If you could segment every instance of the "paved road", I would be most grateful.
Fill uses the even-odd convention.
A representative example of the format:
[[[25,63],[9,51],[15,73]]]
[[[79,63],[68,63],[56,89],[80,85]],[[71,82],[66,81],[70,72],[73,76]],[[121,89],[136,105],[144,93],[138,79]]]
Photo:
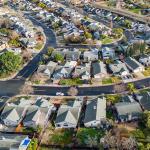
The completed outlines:
[[[109,86],[104,86],[86,87],[78,87],[78,96],[89,96],[105,94],[113,94],[114,92],[117,93],[114,90],[114,85],[107,85]],[[0,84],[0,96],[13,96],[19,94],[19,90],[20,88],[24,83],[24,81],[22,80],[10,80],[5,82],[1,81]],[[65,96],[67,96],[67,92],[69,88],[70,87],[65,87],[47,86],[33,86],[34,90],[33,96],[34,95],[42,95],[55,96],[56,94],[56,92],[60,92],[64,93]],[[135,86],[144,85],[146,87],[150,87],[150,78],[145,79],[139,80],[134,82]],[[126,91],[121,91],[124,92]]]
[[[45,54],[47,50],[47,48],[51,46],[52,47],[56,47],[56,38],[54,33],[50,28],[49,30],[46,26],[35,19],[31,17],[28,14],[27,17],[28,18],[34,23],[32,24],[40,26],[43,28],[43,32],[45,33],[46,38],[46,42],[44,47],[41,52],[36,55],[22,70],[18,73],[14,79],[26,79],[31,76],[38,67],[39,63],[43,56],[43,54]]]
[[[19,94],[19,91],[22,85],[24,85],[25,81],[26,80],[20,80],[19,77],[27,79],[25,78],[27,78],[31,75],[38,66],[38,63],[42,56],[46,51],[47,47],[50,46],[56,47],[56,39],[54,33],[44,25],[39,23],[40,22],[33,20],[35,19],[30,18],[33,22],[34,24],[39,25],[42,27],[47,38],[46,39],[46,44],[42,51],[33,58],[26,67],[22,69],[14,79],[7,81],[0,81],[0,96],[14,96]],[[109,94],[114,93],[114,86],[112,85],[108,85],[110,86],[106,86],[88,87],[78,87],[78,92],[79,90],[78,96],[82,96],[86,95],[87,96],[105,94]],[[55,96],[56,92],[62,92],[66,95],[69,88],[70,87],[65,87],[47,86],[33,86],[34,90],[34,95],[44,95]],[[143,85],[147,87],[150,87],[150,78],[149,78],[138,81],[135,81],[135,86],[139,85]]]

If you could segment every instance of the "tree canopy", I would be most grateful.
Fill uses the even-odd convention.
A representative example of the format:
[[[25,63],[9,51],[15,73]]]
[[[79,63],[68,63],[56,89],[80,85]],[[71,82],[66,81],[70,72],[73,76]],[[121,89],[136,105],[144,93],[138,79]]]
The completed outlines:
[[[62,61],[64,61],[64,57],[60,54],[58,53],[56,53],[54,57],[55,61],[59,62],[58,61],[64,62]]]
[[[18,70],[19,69],[22,62],[22,60],[20,56],[18,55],[16,55],[12,52],[6,52],[1,55],[0,56],[0,69],[1,67],[0,71],[0,75],[7,74],[9,74]]]

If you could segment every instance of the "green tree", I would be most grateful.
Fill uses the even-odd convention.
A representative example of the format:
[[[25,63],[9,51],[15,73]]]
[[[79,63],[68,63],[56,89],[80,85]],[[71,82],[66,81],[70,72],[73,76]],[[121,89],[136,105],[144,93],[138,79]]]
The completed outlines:
[[[119,28],[114,28],[113,30],[112,28],[112,33],[115,39],[116,38],[120,38],[123,33],[123,29]]]
[[[0,71],[0,75],[7,74],[17,71],[20,67],[22,62],[22,58],[18,55],[16,55],[12,52],[6,52],[1,55],[0,56],[0,69],[1,67]]]
[[[47,55],[50,56],[51,56],[51,55],[54,50],[54,48],[52,47],[48,47],[47,51]]]
[[[124,24],[127,28],[131,28],[132,22],[128,20],[126,20],[125,19]]]
[[[135,42],[130,45],[129,46],[127,49],[126,55],[129,56],[137,56],[143,54],[147,52],[146,49],[146,43],[142,41],[137,41],[139,42]]]
[[[42,8],[46,8],[46,5],[44,3],[40,2],[39,1],[38,6]]]
[[[13,39],[9,40],[8,44],[11,46],[16,47],[20,47],[20,45],[21,45],[19,40],[17,39]]]
[[[92,34],[88,32],[85,32],[85,37],[88,39],[92,39]]]
[[[62,55],[58,53],[56,53],[54,57],[54,60],[58,62],[59,61],[63,62],[64,60],[64,59],[63,55]]]
[[[150,128],[150,111],[145,111],[143,117],[145,124],[147,128]]]
[[[38,140],[35,138],[33,138],[30,143],[28,149],[29,150],[36,150],[38,145]]]
[[[134,93],[136,91],[135,86],[133,83],[129,83],[127,86],[127,90],[128,89],[130,93]]]

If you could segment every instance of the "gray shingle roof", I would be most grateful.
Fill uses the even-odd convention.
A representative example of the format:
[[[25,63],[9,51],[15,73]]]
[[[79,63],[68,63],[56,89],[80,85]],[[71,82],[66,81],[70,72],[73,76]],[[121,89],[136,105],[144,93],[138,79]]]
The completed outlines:
[[[81,108],[81,101],[80,101],[74,100],[76,101],[70,101],[65,105],[61,105],[61,107],[59,108],[55,122],[55,123],[59,123],[64,121],[68,123],[75,124],[77,124],[79,116],[79,115]]]
[[[88,123],[88,122],[96,120],[100,120],[101,118],[105,118],[106,116],[106,99],[104,98],[101,99],[101,98],[96,99],[98,98],[91,100],[87,102],[87,105],[85,113],[84,123]]]
[[[141,93],[141,94],[137,96],[137,98],[139,101],[139,102],[143,108],[145,110],[146,110],[150,111],[150,92],[144,92],[146,93]]]
[[[142,110],[139,104],[140,103],[134,102],[130,103],[132,102],[118,102],[120,103],[116,103],[115,106],[118,113],[118,115],[125,115],[137,113],[142,113]]]
[[[105,66],[103,62],[96,62],[92,63],[92,74],[95,75],[101,73],[106,73]]]
[[[79,115],[79,109],[81,109],[77,107],[75,108],[60,108],[58,111],[57,117],[56,118],[55,123],[59,123],[64,121],[72,124],[77,124]]]
[[[139,62],[134,59],[130,57],[129,57],[125,59],[125,63],[133,69],[131,70],[134,70],[141,66],[142,66]]]
[[[5,106],[4,110],[3,110],[1,115],[1,119],[6,119],[14,121],[19,121],[21,118],[25,109],[23,107],[11,106]]]

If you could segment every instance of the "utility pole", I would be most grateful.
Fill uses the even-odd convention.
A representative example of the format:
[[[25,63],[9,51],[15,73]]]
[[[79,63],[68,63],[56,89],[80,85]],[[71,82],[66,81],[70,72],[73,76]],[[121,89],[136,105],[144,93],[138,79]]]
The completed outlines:
[[[110,27],[112,30],[113,28],[113,16],[111,16]]]
[[[116,0],[116,9],[121,9],[121,0]]]

